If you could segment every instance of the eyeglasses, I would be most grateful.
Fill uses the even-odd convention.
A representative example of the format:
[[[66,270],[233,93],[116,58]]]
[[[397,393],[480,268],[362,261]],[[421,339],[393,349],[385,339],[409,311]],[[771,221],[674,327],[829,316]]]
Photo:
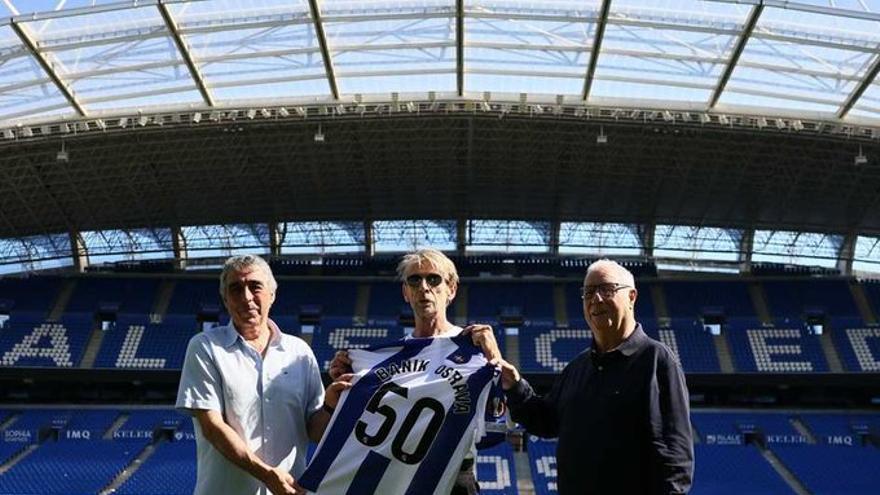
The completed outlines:
[[[593,298],[597,293],[604,299],[608,299],[614,297],[618,290],[630,288],[632,286],[614,283],[603,283],[605,284],[590,285],[582,287],[582,299],[588,300]]]
[[[423,279],[430,287],[438,287],[443,281],[443,277],[440,275],[435,273],[431,273],[426,275],[413,274],[406,277],[404,282],[409,286],[415,288],[420,287]]]

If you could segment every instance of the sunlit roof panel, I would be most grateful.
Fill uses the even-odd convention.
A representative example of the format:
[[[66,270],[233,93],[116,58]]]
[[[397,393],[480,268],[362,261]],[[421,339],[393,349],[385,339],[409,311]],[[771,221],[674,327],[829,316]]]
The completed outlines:
[[[38,20],[22,22],[30,29],[32,35],[37,39],[56,38],[72,38],[107,31],[112,32],[135,28],[148,30],[164,24],[158,10],[155,5],[138,6],[136,2],[130,2],[130,7],[123,9],[117,9],[106,11],[87,11],[81,15],[51,16],[44,19],[37,15]]]
[[[246,23],[243,28],[217,31],[200,31],[190,32],[184,28],[183,35],[194,57],[199,60],[219,58],[240,58],[247,57],[251,54],[271,54],[281,57],[319,50],[312,21],[301,14],[297,17],[298,23],[280,17],[274,21],[266,21],[258,27],[248,27]]]
[[[465,76],[465,91],[486,91],[500,93],[521,93],[519,92],[538,94],[566,94],[573,95],[580,94],[583,87],[584,75],[572,74],[566,77],[557,77],[529,75],[525,73],[501,75],[495,74],[486,74],[467,72]]]
[[[320,54],[297,57],[293,60],[281,60],[275,57],[261,58],[213,63],[203,66],[202,75],[216,100],[241,100],[307,96],[324,96],[331,95],[323,64]]]
[[[345,73],[337,74],[339,91],[343,94],[389,94],[393,92],[419,92],[424,93],[432,90],[450,92],[455,91],[456,85],[456,76],[453,68],[439,70],[425,71],[421,73],[405,75],[350,75]]]
[[[202,95],[189,83],[185,81],[183,86],[167,86],[159,91],[137,91],[119,94],[98,96],[94,99],[84,98],[80,102],[90,111],[137,110],[147,110],[151,107],[166,107],[172,105],[192,104],[199,105],[203,103]]]
[[[226,20],[237,19],[249,19],[264,18],[268,16],[285,15],[293,13],[307,13],[309,9],[308,0],[213,0],[209,1],[200,1],[167,4],[177,23],[200,23],[222,19]]]
[[[665,99],[707,102],[727,61],[735,37],[729,32],[712,32],[709,26],[696,31],[652,27],[647,25],[614,24],[618,21],[609,21],[602,42],[602,50],[597,60],[594,85],[590,97],[620,97],[646,99]]]

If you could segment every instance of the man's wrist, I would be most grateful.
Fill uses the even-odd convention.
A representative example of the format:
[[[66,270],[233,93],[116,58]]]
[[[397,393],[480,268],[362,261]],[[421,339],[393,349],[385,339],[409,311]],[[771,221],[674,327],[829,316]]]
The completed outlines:
[[[330,415],[332,416],[336,408],[329,405],[325,402],[324,404],[323,402],[321,409],[326,412]]]

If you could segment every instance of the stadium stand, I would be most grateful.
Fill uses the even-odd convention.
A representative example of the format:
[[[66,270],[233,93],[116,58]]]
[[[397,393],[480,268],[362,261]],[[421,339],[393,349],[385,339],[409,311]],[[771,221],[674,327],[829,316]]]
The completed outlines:
[[[707,313],[718,313],[731,317],[755,317],[755,313],[751,299],[748,292],[748,283],[740,280],[720,281],[703,281],[667,280],[659,283],[665,293],[668,314],[671,318],[692,319],[697,319]],[[644,301],[641,297],[638,301],[641,305]]]
[[[820,337],[806,332],[803,324],[798,322],[782,327],[765,327],[755,320],[747,319],[730,319],[724,330],[731,345],[737,371],[744,372],[789,373],[828,372],[828,365],[821,349]]]
[[[468,318],[479,320],[491,319],[520,318],[525,321],[554,319],[553,294],[553,284],[548,282],[476,282],[468,284]]]
[[[535,324],[522,328],[519,335],[520,357],[520,367],[523,372],[540,373],[560,373],[565,365],[590,346],[592,337],[588,328],[558,328],[550,322],[545,322],[542,326]]]
[[[805,314],[811,311],[837,317],[858,317],[859,313],[849,289],[847,281],[840,279],[813,279],[808,282],[795,280],[765,280],[761,282],[765,292],[770,312],[773,317],[780,318],[802,318]]]
[[[173,315],[166,317],[161,324],[150,324],[146,315],[120,315],[112,328],[105,331],[100,351],[95,363],[95,368],[181,369],[188,341],[195,333],[196,322],[194,317]]]
[[[121,485],[114,493],[121,495],[192,495],[196,482],[196,449],[194,439],[182,439],[176,441],[159,443],[155,451],[126,482]]]
[[[406,314],[412,315],[411,309],[402,297],[401,282],[372,282],[370,285],[370,297],[367,314],[371,317],[386,317],[397,318],[401,315]],[[455,309],[453,305],[448,311],[450,315],[455,314]]]
[[[669,326],[660,327],[652,320],[642,320],[643,327],[649,336],[666,344],[679,358],[685,372],[706,373],[715,373],[720,372],[720,368],[713,338],[704,328],[701,322],[691,319],[680,318],[671,320]]]
[[[109,308],[112,312],[148,314],[151,310],[157,293],[160,280],[156,278],[135,278],[131,277],[121,278],[103,278],[83,277],[77,279],[76,286],[67,304],[66,311],[71,312],[93,312]]]
[[[880,372],[880,327],[875,326],[869,327],[865,325],[860,318],[833,318],[831,322],[830,331],[836,347],[846,370],[852,372]]]
[[[518,495],[517,480],[513,450],[509,443],[504,442],[487,449],[480,450],[476,459],[477,477],[480,483],[480,493],[491,495]]]
[[[527,448],[531,473],[536,495],[549,495],[558,492],[557,483],[556,452],[556,440],[546,440],[533,436],[528,436]]]
[[[347,320],[325,320],[315,332],[312,338],[312,348],[318,361],[319,367],[326,371],[330,361],[337,350],[360,348],[387,342],[387,341],[404,337],[403,328],[394,325],[374,326],[357,326],[352,324],[351,319]]]
[[[44,318],[48,312],[61,287],[63,278],[49,276],[36,276],[25,278],[0,278],[0,301],[11,314],[22,312],[36,313],[39,318]]]
[[[0,365],[22,367],[71,367],[78,366],[87,340],[95,321],[93,315],[85,313],[66,314],[60,322],[21,322],[11,319],[0,334]]]
[[[695,467],[694,484],[690,493],[698,495],[724,495],[759,494],[774,495],[795,493],[763,457],[758,449],[753,446],[723,446],[697,444],[695,448]]]
[[[877,469],[880,464],[880,449],[873,447],[832,446],[820,444],[814,445],[790,446],[786,445],[773,446],[772,450],[795,475],[812,493],[833,495],[844,494],[876,494],[878,490]]]

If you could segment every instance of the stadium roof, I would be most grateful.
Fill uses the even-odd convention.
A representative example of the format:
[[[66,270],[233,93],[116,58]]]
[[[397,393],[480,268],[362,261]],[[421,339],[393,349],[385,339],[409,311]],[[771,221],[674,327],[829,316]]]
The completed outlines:
[[[548,221],[557,236],[563,222],[597,222],[644,226],[671,225],[732,229],[752,240],[761,229],[840,235],[850,258],[858,235],[880,235],[878,144],[880,133],[880,23],[876,2],[860,0],[782,0],[422,1],[407,2],[310,0],[216,1],[1,1],[8,17],[0,26],[0,237],[9,239],[82,232],[250,223],[275,225],[298,221],[425,219],[441,220],[494,219]]]

